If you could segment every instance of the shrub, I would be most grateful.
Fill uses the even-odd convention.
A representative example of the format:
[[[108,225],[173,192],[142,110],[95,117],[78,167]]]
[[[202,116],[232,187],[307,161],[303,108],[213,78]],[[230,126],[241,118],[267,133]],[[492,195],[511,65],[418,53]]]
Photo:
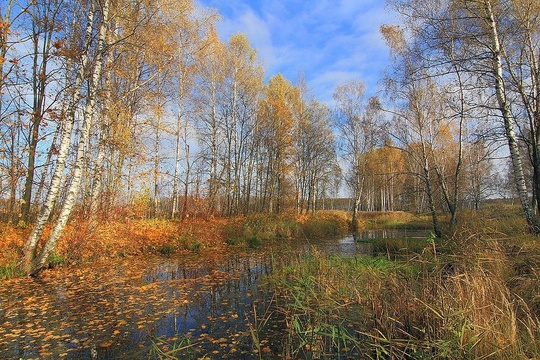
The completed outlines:
[[[168,256],[175,252],[176,248],[174,244],[169,243],[161,246],[158,250],[158,252],[162,255]]]
[[[17,265],[16,263],[12,263],[4,266],[0,266],[0,279],[9,279],[15,277],[19,275],[17,271]]]

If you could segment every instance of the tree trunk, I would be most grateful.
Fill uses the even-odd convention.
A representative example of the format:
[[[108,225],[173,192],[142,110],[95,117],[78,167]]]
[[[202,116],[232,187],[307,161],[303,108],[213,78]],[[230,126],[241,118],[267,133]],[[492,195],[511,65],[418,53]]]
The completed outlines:
[[[67,195],[56,224],[38,257],[34,259],[30,271],[26,271],[31,275],[35,274],[43,269],[46,265],[49,255],[54,249],[66,225],[75,204],[76,198],[79,192],[82,179],[83,169],[85,162],[85,149],[89,136],[95,111],[96,99],[102,69],[103,59],[105,51],[105,41],[106,37],[109,12],[109,0],[105,0],[102,8],[102,17],[99,29],[99,35],[93,71],[89,86],[87,101],[84,113],[83,124],[81,129],[72,180]]]
[[[173,178],[172,201],[171,219],[175,218],[178,211],[179,195],[179,190],[180,174],[180,165],[181,149],[180,145],[181,139],[181,106],[179,106],[179,112],[177,122],[176,136],[175,143],[176,148],[175,155],[175,165]]]
[[[521,205],[525,214],[526,219],[531,232],[535,234],[540,234],[540,225],[535,213],[528,199],[528,194],[519,147],[514,128],[515,123],[506,94],[506,85],[503,77],[502,52],[498,31],[493,12],[492,6],[490,0],[484,0],[484,7],[486,14],[489,27],[492,46],[492,58],[493,73],[495,81],[495,87],[499,109],[503,118],[506,136],[511,156],[512,168]]]
[[[73,92],[71,100],[67,104],[67,119],[63,125],[60,146],[56,166],[47,195],[46,199],[40,210],[33,228],[27,240],[23,249],[23,255],[19,267],[25,273],[30,273],[32,268],[32,264],[36,256],[38,243],[42,236],[45,225],[48,220],[59,194],[61,182],[63,177],[70,146],[73,126],[74,127],[76,106],[78,101],[78,91],[83,83],[85,70],[89,62],[88,54],[84,54],[82,61],[79,67],[73,88]],[[91,41],[94,17],[93,11],[89,11],[87,20],[86,39],[88,47]]]
[[[48,76],[47,71],[50,58],[49,54],[51,46],[52,34],[55,29],[56,16],[52,11],[54,10],[48,8],[49,4],[46,2],[43,4],[34,4],[31,8],[33,12],[32,36],[33,46],[32,83],[33,100],[32,111],[32,119],[30,127],[31,132],[28,153],[27,174],[25,182],[21,212],[21,220],[27,223],[29,220],[29,216],[32,203],[32,195],[36,170],[36,153],[38,149],[38,144],[41,139],[40,131],[46,104],[46,90],[48,82]],[[44,6],[44,13],[40,14],[39,6]]]
[[[155,218],[157,217],[159,209],[159,183],[158,185],[159,177],[159,173],[160,157],[159,152],[160,146],[161,114],[157,115],[157,120],[156,129],[154,143],[154,153],[155,151],[154,158],[154,176],[153,183],[154,181],[153,202],[152,217]]]

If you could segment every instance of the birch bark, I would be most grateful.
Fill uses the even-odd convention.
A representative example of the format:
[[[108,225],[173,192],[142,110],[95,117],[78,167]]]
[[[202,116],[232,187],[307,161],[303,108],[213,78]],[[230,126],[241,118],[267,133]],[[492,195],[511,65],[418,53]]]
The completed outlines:
[[[38,256],[34,258],[30,268],[29,275],[35,274],[45,267],[49,255],[55,247],[63,231],[72,212],[80,188],[85,160],[85,149],[89,136],[95,111],[97,93],[102,70],[103,61],[106,50],[106,46],[105,42],[107,31],[107,26],[109,15],[109,0],[105,0],[101,7],[101,18],[99,26],[99,30],[97,50],[94,60],[94,65],[88,91],[88,95],[83,117],[83,124],[81,128],[72,180],[58,219],[50,235]]]
[[[51,180],[51,184],[48,191],[46,199],[40,210],[34,226],[24,246],[22,259],[19,265],[20,269],[25,273],[29,273],[37,253],[37,245],[42,236],[47,221],[51,213],[60,191],[60,187],[66,165],[66,161],[69,151],[72,133],[75,120],[75,113],[78,100],[78,91],[75,90],[67,106],[66,114],[67,120],[63,125],[58,156],[56,163],[56,167]],[[75,80],[73,87],[75,89],[80,89],[84,79],[84,74],[89,62],[89,53],[84,53]],[[86,35],[85,36],[86,44],[88,47],[92,39],[92,34],[94,18],[94,12],[90,10],[87,17]]]
[[[490,0],[484,0],[483,4],[489,28],[489,32],[491,43],[493,73],[495,81],[495,87],[499,109],[501,113],[504,123],[506,139],[509,147],[513,173],[515,177],[515,181],[521,205],[524,211],[528,225],[533,233],[540,234],[540,225],[533,208],[529,202],[528,197],[528,193],[517,137],[514,129],[516,125],[513,115],[510,109],[510,105],[506,95],[506,86],[503,74],[502,49],[498,29],[493,10]]]

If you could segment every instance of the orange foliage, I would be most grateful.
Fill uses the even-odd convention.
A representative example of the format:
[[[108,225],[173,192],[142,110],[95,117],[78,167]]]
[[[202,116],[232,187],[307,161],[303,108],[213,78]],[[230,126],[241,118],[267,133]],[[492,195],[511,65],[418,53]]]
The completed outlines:
[[[220,249],[226,246],[222,237],[223,228],[231,220],[217,218],[209,221],[202,219],[193,218],[181,222],[166,220],[114,220],[99,224],[93,232],[89,229],[88,222],[83,219],[77,219],[69,223],[56,248],[56,254],[69,264],[73,264],[104,259],[140,255],[146,253],[163,253],[164,249],[168,252],[187,252],[195,250],[200,251]],[[2,237],[0,244],[0,266],[6,266],[16,263],[20,257],[22,248],[30,230],[15,228],[9,225],[0,225],[0,233]],[[43,238],[47,238],[51,231],[51,226],[47,226],[44,232]]]
[[[4,267],[14,263],[18,261],[20,254],[21,250],[25,240],[29,233],[29,229],[25,229],[15,228],[9,225],[1,224],[0,227],[0,234],[1,238],[0,245],[0,267]]]

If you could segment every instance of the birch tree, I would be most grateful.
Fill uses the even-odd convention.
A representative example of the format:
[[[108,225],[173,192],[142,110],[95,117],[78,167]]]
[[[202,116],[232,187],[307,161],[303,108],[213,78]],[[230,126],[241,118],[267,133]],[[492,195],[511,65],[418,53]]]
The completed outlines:
[[[432,220],[433,230],[437,238],[442,235],[437,209],[433,176],[435,167],[433,153],[440,131],[440,124],[444,116],[444,109],[441,104],[439,86],[427,72],[422,69],[421,54],[407,41],[403,29],[393,26],[382,26],[381,31],[395,57],[395,73],[386,79],[386,86],[394,105],[393,117],[390,134],[400,145],[400,149],[406,153],[412,166],[421,170],[419,172],[410,167],[409,172],[420,179],[424,185]]]
[[[224,182],[226,195],[226,204],[225,213],[229,215],[238,214],[240,210],[241,192],[242,188],[241,183],[244,166],[247,162],[249,146],[256,114],[256,108],[262,87],[263,73],[261,66],[258,61],[255,51],[244,34],[235,34],[229,40],[226,51],[226,55],[228,59],[225,69],[226,73],[222,111],[222,130],[225,140],[223,157],[225,164]]]
[[[206,44],[204,51],[199,54],[200,67],[201,75],[197,80],[196,100],[198,104],[197,111],[199,138],[208,172],[207,188],[208,210],[210,214],[221,210],[220,198],[219,197],[222,183],[221,180],[223,169],[219,162],[219,155],[223,140],[220,123],[220,114],[219,110],[220,100],[219,98],[222,93],[225,75],[224,68],[225,70],[225,46],[219,39],[215,29],[210,29],[206,39],[204,40]]]
[[[428,4],[413,0],[395,1],[409,20],[419,23],[418,29],[433,29],[434,24],[444,28],[444,32],[431,32],[432,40],[441,42],[445,39],[454,44],[459,51],[454,53],[455,57],[440,57],[440,61],[451,62],[463,73],[474,77],[476,81],[493,100],[477,98],[476,106],[482,107],[485,114],[499,117],[503,129],[511,160],[513,176],[519,199],[529,227],[534,234],[540,232],[536,210],[532,204],[538,204],[539,145],[538,126],[538,80],[539,68],[538,59],[539,53],[538,40],[540,32],[537,2],[532,0],[502,1],[482,0],[466,1],[462,0],[442,1]],[[524,160],[519,147],[520,136],[527,142],[533,169],[532,182],[532,196],[527,184],[527,176],[524,170]],[[433,11],[425,11],[430,6]]]
[[[361,201],[364,194],[366,174],[366,155],[374,149],[376,145],[382,141],[381,128],[378,117],[380,108],[377,98],[365,99],[365,85],[357,80],[338,86],[334,92],[334,98],[337,102],[336,115],[336,123],[340,135],[339,146],[347,165],[349,176],[345,179],[352,193],[354,201],[352,211],[352,221],[353,231],[357,230],[357,215],[361,205]]]
[[[62,144],[59,154],[59,158],[51,186],[45,203],[41,210],[35,225],[25,245],[23,256],[20,266],[21,270],[28,274],[34,274],[40,271],[46,265],[49,255],[55,246],[66,225],[75,203],[82,177],[85,158],[85,148],[89,135],[95,110],[96,99],[102,68],[103,60],[106,55],[106,39],[109,16],[109,0],[104,0],[103,4],[93,2],[87,11],[87,24],[85,38],[86,44],[91,44],[94,30],[98,32],[98,38],[95,47],[89,47],[87,51],[93,48],[95,53],[83,54],[75,83],[75,89],[80,91],[86,71],[92,71],[90,79],[79,137],[73,175],[67,195],[60,212],[59,218],[45,244],[38,253],[37,246],[43,232],[44,226],[49,216],[53,204],[58,196],[59,188],[65,162],[69,148],[71,133],[66,131],[63,135]],[[73,123],[75,115],[75,97],[67,115],[69,123]],[[90,58],[93,63],[89,70]]]
[[[324,105],[313,99],[304,99],[305,91],[299,85],[301,98],[296,100],[293,104],[293,114],[295,121],[293,132],[294,146],[294,151],[292,155],[292,165],[294,177],[296,204],[296,210],[300,215],[304,212],[315,211],[317,202],[324,192],[324,188],[323,182],[329,179],[333,170],[337,165],[335,142],[330,115],[330,110]]]
[[[262,208],[272,213],[281,213],[285,204],[287,183],[290,170],[290,162],[293,151],[293,130],[294,122],[291,105],[298,96],[298,89],[293,86],[291,82],[285,79],[280,73],[271,78],[263,91],[263,96],[259,104],[256,129],[256,136],[259,140],[260,152],[260,173],[259,173]]]
[[[31,119],[29,125],[27,169],[21,211],[21,220],[26,223],[29,219],[29,214],[32,201],[32,193],[34,186],[38,145],[42,137],[41,128],[48,109],[53,106],[51,98],[47,102],[48,88],[51,82],[51,71],[53,59],[53,50],[62,46],[61,39],[55,42],[54,38],[59,21],[61,2],[56,0],[47,0],[33,3],[28,10],[30,14],[32,26],[31,32],[32,52],[32,59],[30,84],[32,91]]]

